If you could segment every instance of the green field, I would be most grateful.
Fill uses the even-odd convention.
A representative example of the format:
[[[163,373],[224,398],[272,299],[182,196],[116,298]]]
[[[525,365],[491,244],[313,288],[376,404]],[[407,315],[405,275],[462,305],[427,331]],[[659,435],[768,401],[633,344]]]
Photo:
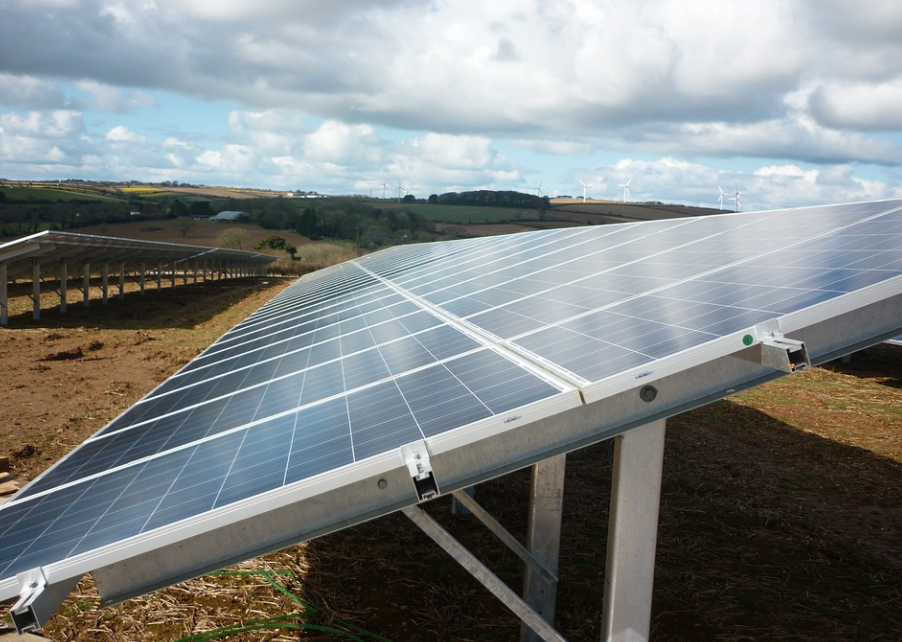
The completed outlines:
[[[435,222],[460,224],[481,223],[514,222],[524,220],[538,220],[538,213],[533,209],[446,205],[423,203],[404,203],[381,201],[371,201],[372,205],[381,209],[412,212],[423,216]]]
[[[41,186],[39,187],[7,187],[0,190],[5,194],[8,201],[29,202],[56,201],[83,201],[88,200],[111,201],[118,201],[123,199],[104,194],[92,189],[80,189],[68,186],[67,187]]]

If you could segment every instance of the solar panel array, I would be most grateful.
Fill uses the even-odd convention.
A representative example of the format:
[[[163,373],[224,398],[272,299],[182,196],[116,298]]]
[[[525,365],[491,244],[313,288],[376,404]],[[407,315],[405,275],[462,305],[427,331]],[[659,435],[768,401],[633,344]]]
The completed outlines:
[[[807,311],[859,290],[902,278],[902,200],[608,226],[593,226],[391,248],[302,278],[219,339],[202,354],[0,507],[0,600],[18,594],[16,573],[85,555],[165,527],[173,529],[198,517],[327,475],[336,475],[414,442],[502,423],[512,413],[542,406],[552,413],[580,405],[587,390],[673,360],[773,319]]]
[[[31,277],[34,262],[49,264],[64,262],[72,263],[89,262],[183,261],[192,260],[231,261],[262,265],[275,261],[276,257],[252,251],[175,243],[142,240],[56,231],[44,231],[22,238],[0,244],[0,264],[6,265],[9,278]]]

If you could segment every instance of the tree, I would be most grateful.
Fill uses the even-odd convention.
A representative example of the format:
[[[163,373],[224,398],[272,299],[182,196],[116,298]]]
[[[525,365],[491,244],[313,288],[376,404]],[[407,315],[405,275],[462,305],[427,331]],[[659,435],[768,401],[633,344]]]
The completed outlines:
[[[188,214],[194,218],[208,218],[212,216],[212,209],[209,201],[196,201],[191,203],[188,209]]]
[[[245,231],[239,228],[230,228],[223,231],[218,237],[217,242],[222,247],[231,248],[241,250],[247,239]]]
[[[188,209],[184,202],[179,199],[174,199],[169,205],[167,213],[170,218],[179,218],[188,216]]]
[[[300,234],[312,238],[316,237],[318,233],[318,225],[317,212],[312,208],[305,208],[301,213],[296,222],[295,227],[295,231]]]
[[[294,245],[288,244],[286,238],[275,235],[272,235],[261,240],[253,249],[262,250],[266,248],[283,251],[289,254],[292,260],[296,260],[297,249]]]
[[[183,238],[187,237],[188,233],[193,230],[196,226],[196,222],[192,218],[186,217],[181,218],[177,219],[175,226],[177,230]]]

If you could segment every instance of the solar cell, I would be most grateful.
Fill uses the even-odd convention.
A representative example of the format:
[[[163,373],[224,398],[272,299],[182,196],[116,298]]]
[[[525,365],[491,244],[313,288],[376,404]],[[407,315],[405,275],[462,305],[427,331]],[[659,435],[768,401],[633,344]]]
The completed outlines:
[[[738,353],[773,329],[789,331],[902,294],[902,201],[886,201],[609,226],[594,226],[392,248],[302,278],[220,338],[202,354],[0,507],[0,600],[20,592],[16,574],[38,567],[64,566],[72,577],[93,570],[98,555],[108,565],[163,547],[296,501],[303,522],[304,507],[335,502],[335,515],[258,543],[237,542],[218,556],[147,582],[148,587],[244,555],[395,509],[420,499],[413,487],[384,499],[358,492],[338,499],[338,493],[372,474],[387,476],[405,468],[405,447],[423,441],[436,459],[460,451],[453,473],[436,474],[436,487],[465,485],[629,428],[640,415],[594,404],[619,393]],[[825,355],[900,331],[877,321],[861,335],[816,346]],[[715,392],[708,390],[641,411],[656,417],[709,399]],[[734,376],[748,382],[775,375],[759,364]],[[572,435],[548,426],[576,421],[587,424]]]

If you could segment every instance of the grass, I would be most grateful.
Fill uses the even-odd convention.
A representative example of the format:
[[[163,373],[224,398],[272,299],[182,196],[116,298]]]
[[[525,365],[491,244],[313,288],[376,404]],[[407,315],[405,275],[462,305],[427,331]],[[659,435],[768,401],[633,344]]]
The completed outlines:
[[[103,194],[96,190],[90,189],[82,189],[70,187],[41,186],[43,187],[7,187],[2,189],[9,201],[23,201],[27,202],[42,201],[76,201],[83,200],[118,201],[122,199]]]
[[[421,215],[435,222],[461,224],[493,223],[524,220],[538,220],[538,213],[534,210],[515,208],[464,206],[418,203],[402,203],[382,201],[374,201],[373,205],[384,210],[410,211]]]

